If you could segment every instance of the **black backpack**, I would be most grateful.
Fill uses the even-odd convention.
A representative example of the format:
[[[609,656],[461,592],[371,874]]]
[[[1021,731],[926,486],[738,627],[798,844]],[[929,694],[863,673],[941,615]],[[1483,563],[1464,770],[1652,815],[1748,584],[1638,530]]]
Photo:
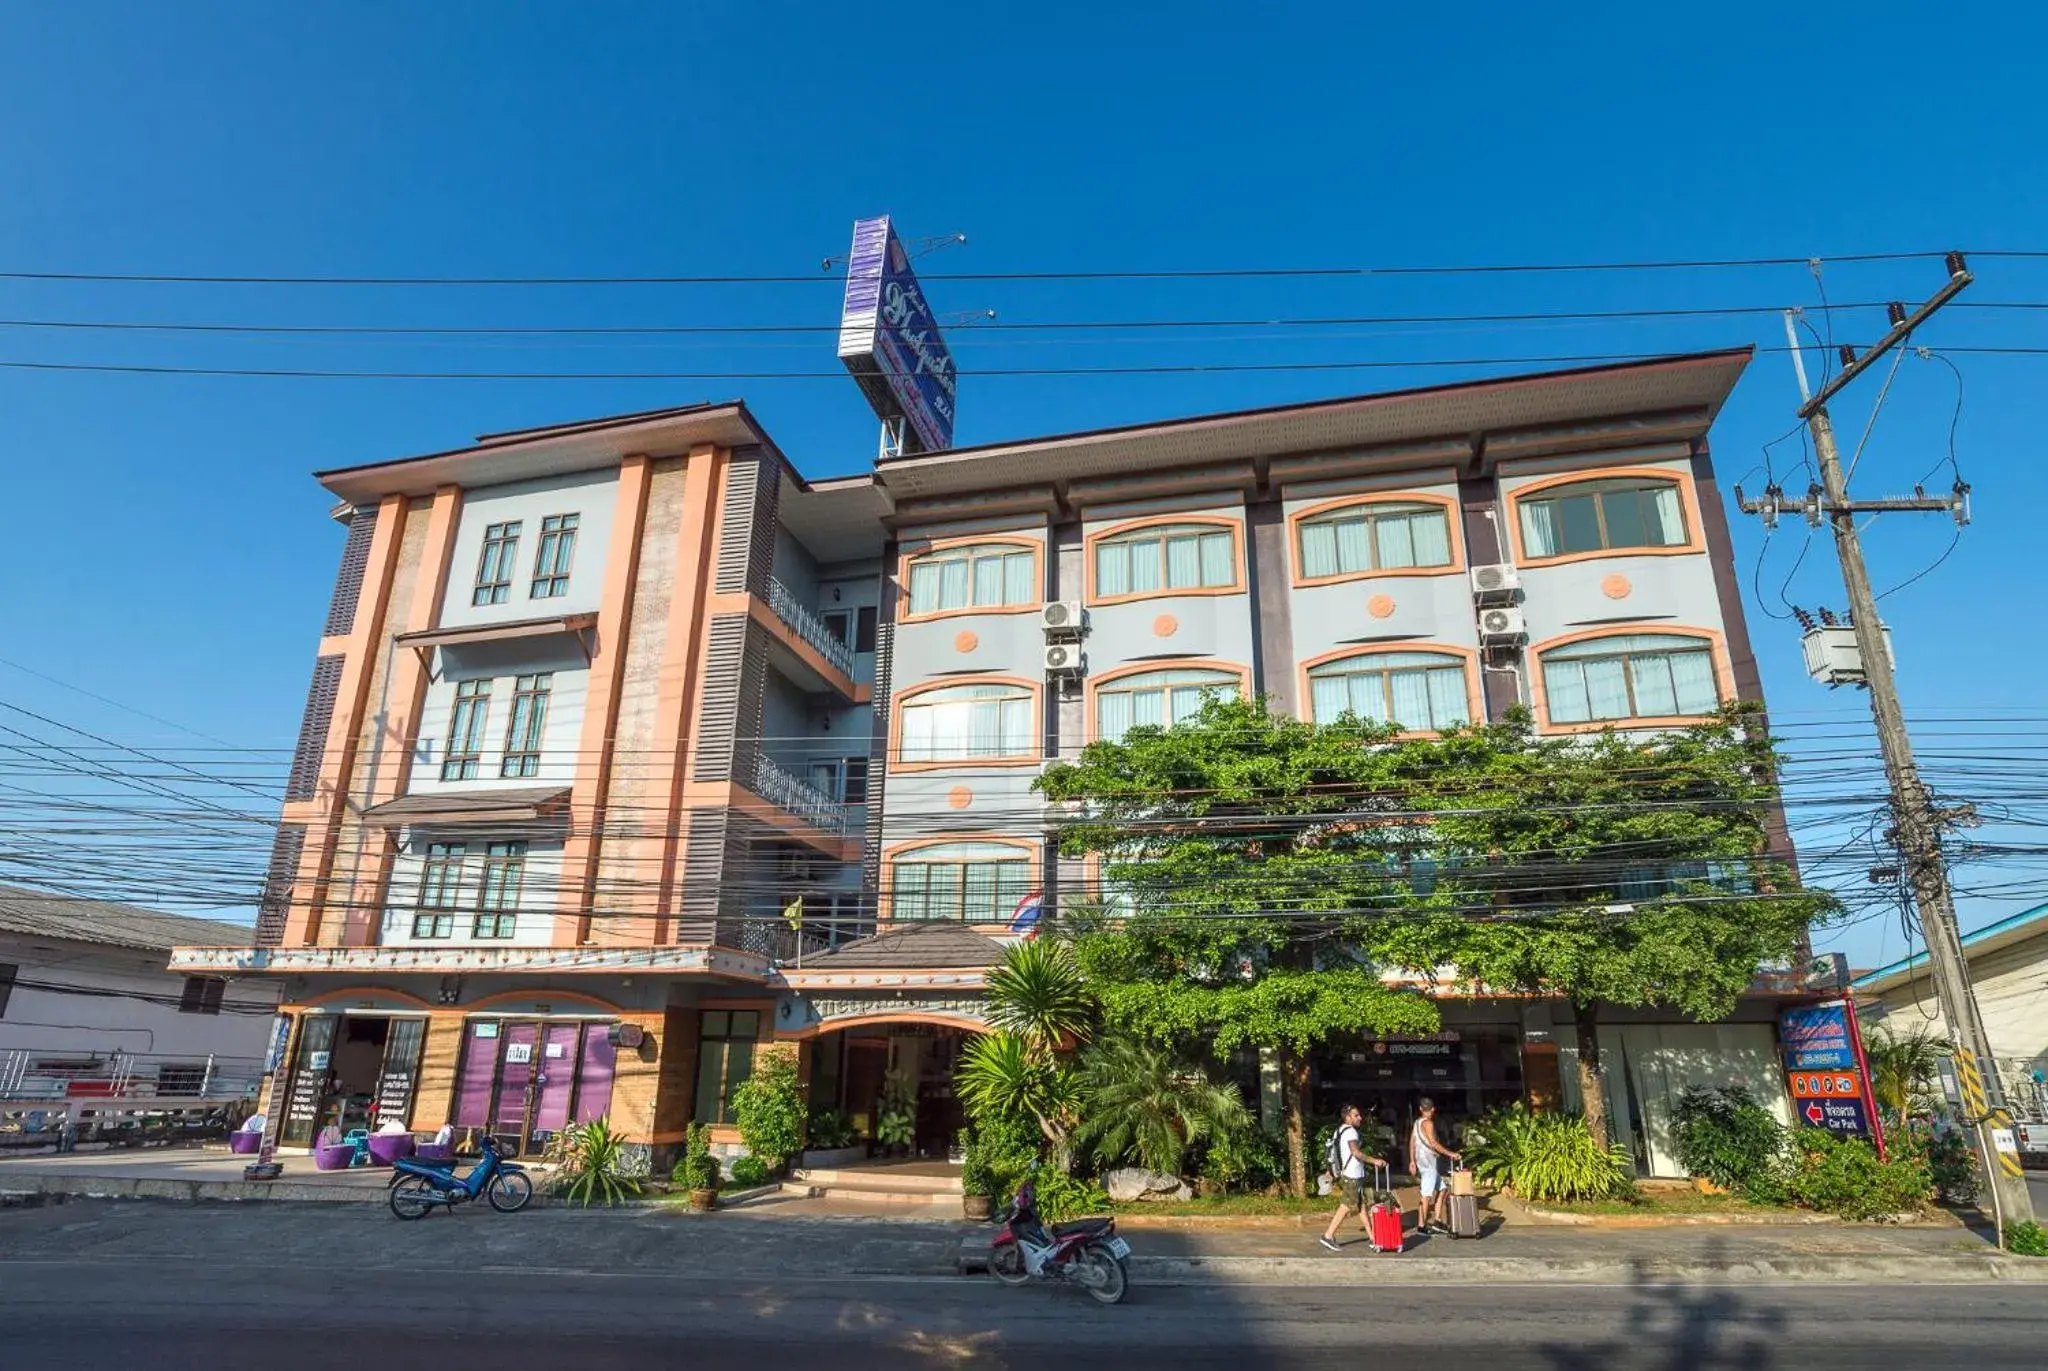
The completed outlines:
[[[1343,1173],[1343,1165],[1346,1160],[1341,1151],[1340,1142],[1348,1125],[1340,1125],[1331,1135],[1326,1145],[1325,1160],[1327,1173],[1334,1178],[1340,1178]]]

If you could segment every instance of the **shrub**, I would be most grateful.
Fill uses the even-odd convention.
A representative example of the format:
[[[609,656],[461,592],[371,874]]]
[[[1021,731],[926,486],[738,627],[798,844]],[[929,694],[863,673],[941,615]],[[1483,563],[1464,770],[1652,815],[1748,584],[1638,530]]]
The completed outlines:
[[[1478,1179],[1509,1188],[1527,1201],[1556,1202],[1618,1198],[1634,1192],[1634,1163],[1626,1148],[1616,1143],[1603,1150],[1596,1145],[1580,1114],[1533,1113],[1519,1103],[1495,1111],[1469,1130],[1464,1156]]]
[[[852,1121],[844,1112],[835,1109],[819,1108],[812,1111],[808,1125],[806,1145],[813,1149],[832,1150],[853,1146],[859,1140]]]
[[[1118,1037],[1093,1046],[1084,1058],[1080,1080],[1084,1114],[1074,1139],[1105,1166],[1130,1161],[1156,1172],[1179,1174],[1189,1147],[1200,1140],[1226,1139],[1251,1129],[1250,1116],[1234,1083],[1212,1083],[1204,1072],[1181,1061],[1167,1049],[1138,1040]]]
[[[1230,1188],[1263,1189],[1287,1174],[1284,1139],[1258,1127],[1250,1127],[1226,1137],[1213,1140],[1205,1148],[1199,1171],[1203,1178]]]
[[[764,1049],[755,1063],[753,1073],[735,1090],[732,1100],[735,1121],[748,1150],[771,1169],[779,1169],[789,1157],[802,1150],[805,1136],[806,1112],[794,1049],[778,1047]]]
[[[641,1191],[641,1181],[624,1170],[624,1137],[611,1129],[606,1116],[584,1123],[564,1128],[549,1153],[557,1168],[551,1185],[559,1195],[570,1203],[586,1206],[601,1203],[611,1206]]]
[[[2033,1257],[2048,1257],[2048,1229],[2044,1229],[2038,1222],[2027,1220],[2009,1226],[2006,1230],[2006,1248],[2016,1254]]]
[[[1047,1167],[1040,1170],[1037,1176],[1037,1206],[1041,1219],[1048,1224],[1062,1222],[1077,1217],[1104,1212],[1109,1203],[1106,1193],[1096,1182],[1073,1176],[1056,1168]]]
[[[729,1168],[730,1181],[736,1186],[751,1188],[767,1184],[772,1179],[772,1170],[768,1163],[758,1157],[750,1155],[734,1159]]]
[[[1677,1158],[1692,1176],[1703,1177],[1722,1188],[1753,1198],[1752,1187],[1764,1194],[1775,1190],[1785,1148],[1785,1132],[1776,1119],[1740,1086],[1711,1089],[1689,1089],[1682,1093],[1674,1108]]]
[[[1944,1204],[1962,1206],[1974,1205],[1979,1195],[1980,1174],[1975,1153],[1965,1132],[1951,1124],[1939,1122],[1927,1133],[1924,1143],[1930,1175],[1937,1198]]]
[[[1880,1160],[1873,1145],[1860,1139],[1845,1139],[1823,1129],[1805,1128],[1795,1133],[1792,1142],[1794,1160],[1788,1184],[1791,1197],[1802,1205],[1853,1220],[1864,1220],[1916,1210],[1929,1199],[1933,1187],[1925,1156],[1910,1144],[1896,1148],[1889,1159]]]
[[[687,1132],[685,1155],[674,1167],[671,1178],[675,1183],[690,1189],[718,1189],[720,1182],[720,1168],[717,1160],[710,1150],[708,1125],[699,1123],[691,1126]]]
[[[1043,1138],[1034,1118],[994,1116],[980,1119],[966,1133],[967,1142],[963,1165],[963,1190],[970,1194],[983,1194],[998,1202],[1005,1201],[1038,1162]]]

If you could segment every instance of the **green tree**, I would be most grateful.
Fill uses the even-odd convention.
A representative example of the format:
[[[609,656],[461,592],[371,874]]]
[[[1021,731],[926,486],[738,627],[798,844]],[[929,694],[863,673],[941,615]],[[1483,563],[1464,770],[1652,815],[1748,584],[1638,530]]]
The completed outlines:
[[[1223,1052],[1245,1045],[1271,1051],[1277,1059],[1294,1189],[1306,1193],[1308,1052],[1337,1033],[1431,1032],[1440,1020],[1429,999],[1389,988],[1355,950],[1386,906],[1389,878],[1406,842],[1400,802],[1385,794],[1392,729],[1351,720],[1317,727],[1270,712],[1264,702],[1210,699],[1197,719],[1170,728],[1138,727],[1119,742],[1092,743],[1075,763],[1050,766],[1037,785],[1049,798],[1077,805],[1081,814],[1059,832],[1065,859],[1100,858],[1103,904],[1067,914],[1078,962],[1110,1025],[1162,1044],[1198,1039]]]
[[[1134,1158],[1148,1170],[1178,1174],[1189,1146],[1198,1141],[1227,1139],[1251,1127],[1251,1118],[1235,1086],[1211,1082],[1201,1070],[1182,1063],[1169,1049],[1136,1038],[1118,1038],[1093,1045],[1081,1059],[1082,1122],[1076,1131],[1076,1142],[1106,1165]]]
[[[807,1118],[806,1103],[794,1049],[783,1044],[763,1049],[749,1078],[735,1090],[732,1102],[735,1121],[749,1152],[771,1169],[779,1169],[804,1146]]]
[[[1079,1104],[1079,1086],[1072,1064],[1054,1055],[1034,1052],[1024,1036],[1000,1029],[975,1038],[963,1049],[955,1073],[956,1086],[969,1112],[978,1121],[1025,1118],[1035,1121],[1047,1141],[1063,1149]]]
[[[1913,1025],[1901,1032],[1888,1025],[1879,1025],[1866,1034],[1864,1046],[1873,1091],[1879,1105],[1891,1121],[1903,1122],[1915,1108],[1931,1104],[1941,1063],[1951,1054],[1949,1044],[1923,1025]]]
[[[1752,706],[1732,706],[1711,722],[1646,738],[1610,732],[1564,737],[1534,735],[1526,716],[1388,748],[1391,778],[1412,808],[1417,851],[1436,873],[1432,889],[1407,901],[1403,917],[1371,924],[1370,952],[1383,963],[1427,971],[1446,968],[1494,990],[1565,997],[1576,1016],[1580,1086],[1588,1129],[1602,1148],[1609,1142],[1608,1107],[1598,1033],[1601,1012],[1608,1006],[1672,1009],[1705,1022],[1724,1018],[1765,966],[1797,965],[1807,929],[1836,908],[1827,894],[1803,889],[1771,839],[1780,812],[1775,749]]]
[[[997,1028],[1017,1034],[1033,1051],[1042,1055],[1069,1048],[1086,1037],[1096,1015],[1096,1006],[1070,945],[1050,939],[1012,943],[1005,949],[1002,960],[986,974],[985,985],[989,1019]]]

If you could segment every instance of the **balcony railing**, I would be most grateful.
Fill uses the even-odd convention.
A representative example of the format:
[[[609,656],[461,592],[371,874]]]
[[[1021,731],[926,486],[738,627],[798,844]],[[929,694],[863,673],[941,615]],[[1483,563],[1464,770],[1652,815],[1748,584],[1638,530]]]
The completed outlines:
[[[832,634],[819,616],[803,605],[783,583],[771,577],[769,583],[769,601],[772,611],[804,641],[822,654],[829,663],[851,680],[854,672],[854,654],[850,645]]]
[[[764,755],[756,755],[751,788],[755,794],[786,813],[799,818],[812,827],[837,837],[846,837],[850,825],[849,808],[837,802],[834,798],[780,767]]]

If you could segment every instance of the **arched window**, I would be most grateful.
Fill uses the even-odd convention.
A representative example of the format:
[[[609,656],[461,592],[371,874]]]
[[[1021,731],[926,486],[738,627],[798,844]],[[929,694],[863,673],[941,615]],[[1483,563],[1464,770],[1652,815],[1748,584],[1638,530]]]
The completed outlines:
[[[1233,588],[1239,584],[1235,533],[1231,527],[1214,524],[1192,523],[1143,526],[1131,532],[1103,537],[1094,544],[1094,596],[1107,599],[1167,592]]]
[[[1324,511],[1301,519],[1297,526],[1299,563],[1304,580],[1370,572],[1452,566],[1453,559],[1447,508],[1433,503],[1377,501],[1354,504]]]
[[[1039,755],[1042,730],[1035,709],[1035,694],[1026,686],[1008,683],[979,683],[924,690],[905,697],[898,706],[901,715],[900,760],[907,763],[1009,759]]]
[[[1548,722],[1555,724],[1704,716],[1713,713],[1719,702],[1711,645],[1706,638],[1673,634],[1634,634],[1599,637],[1539,651]]]
[[[1392,722],[1409,731],[1437,731],[1470,721],[1467,665],[1461,658],[1443,653],[1409,651],[1364,653],[1316,665],[1308,671],[1313,721],[1327,724],[1348,713],[1371,722]]]
[[[963,841],[912,849],[893,858],[890,867],[892,914],[894,920],[965,920],[971,922],[1008,922],[1030,890],[1030,860],[1023,849],[1003,843]]]
[[[1226,700],[1239,697],[1242,679],[1234,672],[1211,669],[1165,669],[1114,678],[1103,683],[1096,692],[1096,737],[1102,741],[1121,741],[1131,727],[1147,725],[1167,727],[1183,722],[1200,712],[1204,699],[1212,694]]]
[[[1630,476],[1596,479],[1548,488],[1516,502],[1524,556],[1538,559],[1598,551],[1687,546],[1689,539],[1678,480]]]
[[[1033,548],[1014,543],[992,542],[946,547],[913,557],[908,562],[909,615],[918,616],[954,611],[1034,605],[1038,602],[1037,553]]]

